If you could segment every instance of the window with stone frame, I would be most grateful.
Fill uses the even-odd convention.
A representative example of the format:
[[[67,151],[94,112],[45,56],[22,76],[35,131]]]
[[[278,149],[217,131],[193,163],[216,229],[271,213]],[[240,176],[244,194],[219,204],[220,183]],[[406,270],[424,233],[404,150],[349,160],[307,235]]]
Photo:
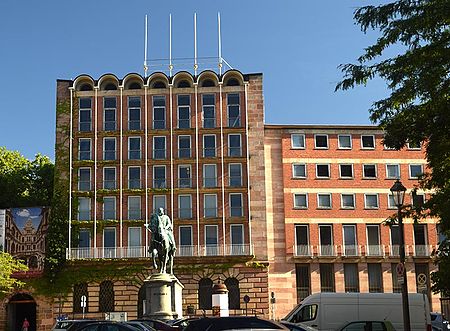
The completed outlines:
[[[114,286],[113,282],[108,280],[109,281],[104,281],[100,283],[99,300],[99,312],[113,312],[114,310]]]
[[[224,282],[229,292],[228,293],[228,301],[229,309],[240,309],[240,295],[239,282],[236,278],[232,277],[231,278],[227,278]]]
[[[199,309],[205,309],[203,310],[212,309],[212,292],[213,282],[211,279],[207,278],[202,278],[199,282],[198,299],[199,305]]]
[[[73,290],[73,313],[81,313],[83,312],[83,308],[81,306],[81,300],[82,296],[86,296],[86,305],[85,312],[88,312],[89,305],[88,304],[89,299],[88,292],[88,287],[87,283],[79,283],[74,285]]]

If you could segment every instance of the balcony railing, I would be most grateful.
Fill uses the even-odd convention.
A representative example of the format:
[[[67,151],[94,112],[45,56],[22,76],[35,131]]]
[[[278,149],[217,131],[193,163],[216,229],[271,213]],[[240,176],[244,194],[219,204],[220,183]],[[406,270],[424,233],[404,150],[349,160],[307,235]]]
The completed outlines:
[[[66,255],[69,260],[89,259],[100,258],[110,259],[131,258],[147,258],[151,256],[144,246],[138,246],[134,247],[113,247],[81,248],[76,248],[66,249]],[[217,245],[198,246],[190,245],[184,245],[177,247],[176,256],[184,257],[201,256],[247,256],[251,254],[251,247],[249,244],[229,245],[224,245]]]

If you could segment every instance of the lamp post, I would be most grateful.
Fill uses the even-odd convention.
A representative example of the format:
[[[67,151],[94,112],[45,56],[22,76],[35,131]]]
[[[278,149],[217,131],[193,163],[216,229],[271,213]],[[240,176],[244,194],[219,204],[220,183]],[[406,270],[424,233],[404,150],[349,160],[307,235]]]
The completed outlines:
[[[405,257],[404,234],[404,230],[402,217],[401,210],[403,206],[406,189],[398,178],[390,189],[390,190],[394,198],[394,202],[397,207],[398,222],[400,235],[400,243],[399,248],[400,258],[400,262],[403,266],[404,273],[403,277],[402,292],[403,320],[404,328],[405,331],[411,331],[410,323],[409,304],[408,299],[408,295],[407,278],[405,264]]]

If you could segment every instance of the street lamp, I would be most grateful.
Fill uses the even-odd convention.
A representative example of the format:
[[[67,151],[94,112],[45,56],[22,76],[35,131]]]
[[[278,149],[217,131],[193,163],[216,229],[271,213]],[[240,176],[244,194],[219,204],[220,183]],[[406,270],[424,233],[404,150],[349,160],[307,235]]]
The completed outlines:
[[[402,217],[401,210],[403,206],[406,189],[398,178],[390,189],[393,196],[395,205],[397,206],[398,213],[398,221],[400,236],[400,243],[399,247],[400,259],[400,263],[403,267],[404,273],[403,277],[402,292],[403,319],[404,325],[404,331],[411,331],[410,321],[408,295],[407,278],[405,266],[405,258],[404,235],[404,230]]]

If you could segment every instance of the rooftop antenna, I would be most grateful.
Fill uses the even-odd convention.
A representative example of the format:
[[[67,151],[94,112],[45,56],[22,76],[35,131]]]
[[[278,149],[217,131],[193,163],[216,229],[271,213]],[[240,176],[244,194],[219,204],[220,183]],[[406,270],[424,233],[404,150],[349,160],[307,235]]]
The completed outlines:
[[[194,13],[194,75],[197,76],[198,63],[197,62],[197,15],[198,14]]]
[[[169,18],[169,68],[170,78],[172,75],[173,66],[172,61],[172,16],[170,13]]]
[[[145,15],[145,39],[144,62],[144,77],[147,77],[148,66],[147,61],[148,43],[148,15]]]
[[[219,64],[218,62],[219,71],[220,76],[222,73],[222,60],[221,43],[221,27],[220,12],[218,12],[218,58]]]

